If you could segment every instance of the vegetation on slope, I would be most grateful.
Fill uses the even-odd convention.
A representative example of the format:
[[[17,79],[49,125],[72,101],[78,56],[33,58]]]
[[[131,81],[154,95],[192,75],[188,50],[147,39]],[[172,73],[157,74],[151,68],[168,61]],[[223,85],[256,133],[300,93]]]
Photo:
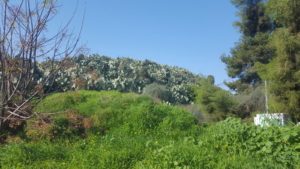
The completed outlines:
[[[286,127],[280,128],[276,127],[262,128],[243,123],[236,119],[231,118],[214,124],[198,125],[194,116],[180,108],[155,102],[150,98],[133,94],[124,94],[112,91],[107,92],[83,91],[59,93],[49,96],[37,105],[36,112],[43,112],[38,122],[34,121],[29,122],[27,128],[27,139],[19,141],[10,140],[10,144],[0,147],[0,168],[133,168],[236,168],[299,168],[300,143],[300,127]],[[83,124],[88,121],[89,125]]]
[[[80,56],[64,59],[56,64],[64,64],[63,68],[58,71],[55,77],[53,77],[53,83],[50,83],[46,89],[47,92],[57,92],[73,90],[117,90],[123,92],[128,92],[143,93],[144,88],[153,84],[157,84],[165,87],[169,95],[166,101],[172,103],[188,104],[193,101],[193,95],[188,85],[195,83],[200,77],[182,68],[163,65],[147,60],[143,61],[135,60],[128,58],[116,58],[116,59],[104,56],[96,55],[87,56],[81,55]],[[52,64],[47,62],[45,62],[40,65],[41,75],[40,73],[41,78],[46,77],[49,72],[49,68],[51,68]]]
[[[272,127],[263,128],[244,123],[237,119],[231,118],[212,124],[198,124],[198,120],[192,113],[170,104],[195,104],[200,107],[200,111],[218,120],[224,119],[232,114],[247,118],[251,113],[264,111],[264,96],[262,86],[262,80],[269,80],[270,102],[270,109],[275,112],[285,112],[293,115],[295,120],[299,119],[300,103],[299,43],[300,23],[299,14],[300,0],[232,0],[233,4],[238,8],[240,19],[236,24],[242,33],[241,39],[232,50],[230,56],[223,56],[222,60],[227,66],[228,73],[235,81],[226,84],[236,92],[236,96],[215,86],[213,77],[199,77],[184,69],[162,65],[149,61],[137,61],[127,58],[114,59],[97,55],[66,58],[59,62],[44,62],[39,64],[39,70],[35,66],[33,71],[26,71],[29,78],[34,80],[31,89],[16,93],[21,97],[14,97],[12,102],[3,105],[14,105],[32,90],[37,90],[39,94],[64,91],[70,92],[53,94],[37,104],[33,112],[37,112],[35,118],[19,124],[19,120],[5,122],[10,127],[0,131],[0,141],[8,143],[0,146],[0,168],[117,168],[214,168],[300,168],[300,126]],[[25,108],[21,113],[31,113],[33,101],[29,104],[23,104]],[[8,83],[18,83],[10,73]],[[59,68],[56,73],[50,71],[49,67]],[[5,98],[7,90],[3,90],[1,97]],[[46,85],[42,84],[45,79],[50,80]],[[103,91],[79,91],[83,89]],[[18,91],[14,87],[9,87],[10,90]],[[133,92],[137,94],[119,92]],[[48,76],[51,72],[54,76]]]

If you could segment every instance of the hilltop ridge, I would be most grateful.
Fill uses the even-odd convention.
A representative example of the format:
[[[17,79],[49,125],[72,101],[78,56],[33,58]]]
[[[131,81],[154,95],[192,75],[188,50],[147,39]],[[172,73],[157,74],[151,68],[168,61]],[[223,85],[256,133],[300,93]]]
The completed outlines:
[[[63,65],[54,76],[52,88],[47,90],[50,92],[58,92],[72,90],[79,90],[83,89],[92,90],[117,90],[123,92],[129,92],[142,93],[147,86],[155,84],[153,87],[157,86],[162,87],[169,92],[170,96],[166,101],[174,103],[181,103],[183,104],[192,102],[193,97],[189,88],[188,85],[196,83],[199,79],[203,78],[199,75],[196,75],[185,69],[178,67],[159,64],[155,62],[147,60],[142,61],[129,58],[113,58],[94,54],[89,56],[80,55],[80,56],[63,59],[61,62],[56,62]],[[40,65],[42,76],[46,77],[49,72],[49,64],[45,62]]]

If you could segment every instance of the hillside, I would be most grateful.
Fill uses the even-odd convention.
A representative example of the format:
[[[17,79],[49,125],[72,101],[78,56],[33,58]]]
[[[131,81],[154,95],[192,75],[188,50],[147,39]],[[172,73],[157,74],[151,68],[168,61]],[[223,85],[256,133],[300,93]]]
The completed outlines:
[[[166,101],[173,103],[183,103],[181,104],[189,103],[193,100],[193,96],[188,86],[189,85],[194,83],[201,78],[201,77],[190,72],[182,68],[163,65],[148,60],[142,61],[126,58],[116,58],[116,59],[104,56],[97,55],[85,56],[82,55],[77,57],[65,59],[62,61],[55,64],[63,64],[62,68],[58,70],[55,77],[53,80],[54,85],[49,88],[47,92],[60,91],[79,90],[83,89],[94,90],[117,90],[123,92],[129,92],[142,93],[147,86],[154,84],[165,87],[164,88],[168,91],[170,96]],[[50,64],[46,62],[41,64],[41,77],[48,77]]]
[[[243,123],[239,120],[231,118],[221,122],[203,125],[198,125],[195,118],[192,114],[177,107],[156,103],[151,98],[130,93],[125,94],[114,91],[80,91],[76,92],[58,93],[48,97],[38,104],[35,111],[44,113],[29,121],[24,134],[19,135],[23,137],[22,141],[13,136],[6,140],[10,143],[0,147],[0,168],[46,168],[70,168],[74,169],[85,168],[106,169],[133,168],[137,169],[150,168],[198,168],[217,169],[225,168],[238,169],[242,167],[247,169],[258,168],[299,168],[299,148],[300,128],[295,126],[261,128]]]

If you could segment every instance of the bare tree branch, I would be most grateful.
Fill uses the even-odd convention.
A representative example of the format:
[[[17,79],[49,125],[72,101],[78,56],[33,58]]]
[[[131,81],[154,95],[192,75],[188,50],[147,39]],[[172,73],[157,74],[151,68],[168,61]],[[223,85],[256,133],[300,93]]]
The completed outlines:
[[[0,129],[6,120],[18,118],[21,120],[25,120],[29,118],[33,115],[28,109],[29,102],[34,98],[41,97],[46,84],[48,85],[52,83],[54,75],[60,70],[63,63],[55,64],[56,60],[63,59],[63,57],[70,57],[76,51],[82,30],[84,17],[80,26],[79,33],[70,32],[69,28],[77,11],[77,6],[69,20],[55,33],[51,37],[47,33],[47,26],[53,19],[56,15],[57,7],[57,0],[22,0],[18,2],[13,2],[5,0],[0,0],[0,7],[3,12],[0,15],[0,91]],[[43,77],[37,77],[40,61],[47,61],[52,64],[48,74]]]

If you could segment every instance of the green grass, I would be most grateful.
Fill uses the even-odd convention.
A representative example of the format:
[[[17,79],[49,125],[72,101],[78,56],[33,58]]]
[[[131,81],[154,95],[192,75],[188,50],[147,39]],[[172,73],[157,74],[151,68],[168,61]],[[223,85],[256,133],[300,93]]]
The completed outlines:
[[[106,92],[81,91],[53,94],[41,102],[36,108],[36,112],[53,113],[47,131],[37,127],[36,129],[33,121],[29,122],[27,127],[28,139],[0,146],[0,168],[56,168],[68,168],[72,169],[81,168],[117,168],[153,169],[168,168],[231,168],[250,168],[300,168],[300,127],[277,127],[261,128],[242,123],[237,119],[228,119],[218,123],[203,125],[197,125],[195,117],[180,108],[156,103],[149,98],[133,94],[122,94],[118,92]],[[79,128],[81,120],[76,117],[88,118],[93,126]]]

